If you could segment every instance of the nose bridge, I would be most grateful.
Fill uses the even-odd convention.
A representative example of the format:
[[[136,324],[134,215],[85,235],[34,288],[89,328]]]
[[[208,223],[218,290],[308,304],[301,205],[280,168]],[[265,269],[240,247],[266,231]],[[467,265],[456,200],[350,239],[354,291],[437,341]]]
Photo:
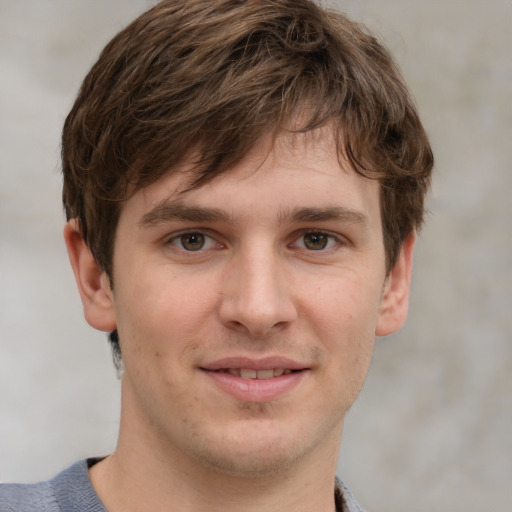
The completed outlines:
[[[223,292],[223,302],[221,306],[221,314],[223,322],[231,327],[247,330],[252,336],[261,336],[267,334],[271,329],[283,326],[292,321],[295,316],[295,310],[283,262],[271,244],[267,242],[262,242],[242,249],[234,257],[225,280],[225,288]]]

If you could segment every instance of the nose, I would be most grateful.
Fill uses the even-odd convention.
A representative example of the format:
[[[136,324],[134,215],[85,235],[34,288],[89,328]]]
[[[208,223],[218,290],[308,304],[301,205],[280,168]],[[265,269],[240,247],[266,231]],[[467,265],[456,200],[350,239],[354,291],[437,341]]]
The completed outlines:
[[[277,330],[285,328],[297,318],[297,312],[293,297],[292,283],[289,274],[279,260],[279,256],[270,248],[260,247],[233,257],[223,277],[222,286],[222,295],[220,307],[220,320],[226,327],[249,335],[254,338],[262,338]]]

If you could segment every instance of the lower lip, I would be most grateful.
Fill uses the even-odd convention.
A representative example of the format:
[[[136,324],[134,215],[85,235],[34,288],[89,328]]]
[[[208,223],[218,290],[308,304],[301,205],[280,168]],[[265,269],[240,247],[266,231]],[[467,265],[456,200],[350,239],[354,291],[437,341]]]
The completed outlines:
[[[298,385],[308,371],[306,370],[297,371],[289,374],[267,379],[246,379],[226,373],[222,372],[203,370],[203,373],[207,375],[220,389],[229,394],[238,400],[248,402],[263,402],[275,400],[281,397]]]

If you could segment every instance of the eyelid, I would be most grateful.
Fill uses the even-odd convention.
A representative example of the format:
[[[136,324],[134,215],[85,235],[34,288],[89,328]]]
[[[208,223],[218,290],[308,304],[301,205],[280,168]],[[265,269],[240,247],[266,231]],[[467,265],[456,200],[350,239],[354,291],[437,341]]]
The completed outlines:
[[[328,252],[331,250],[348,244],[349,242],[346,237],[337,233],[334,233],[328,230],[311,228],[307,228],[298,232],[293,238],[292,245],[296,245],[299,240],[305,236],[309,234],[317,234],[324,235],[331,239],[335,241],[334,246],[322,249],[317,250],[317,251],[303,247],[299,248],[311,252],[316,252],[320,253],[324,252]]]
[[[206,229],[198,228],[190,228],[188,229],[180,230],[180,231],[171,233],[163,239],[164,245],[168,246],[172,246],[177,248],[182,251],[191,253],[198,252],[198,253],[212,248],[216,246],[224,246],[224,244],[218,240],[218,238],[213,235],[210,230]],[[189,251],[173,243],[174,241],[178,240],[183,236],[189,234],[199,234],[206,238],[204,239],[209,239],[214,243],[210,243],[208,247],[199,249],[196,251]]]

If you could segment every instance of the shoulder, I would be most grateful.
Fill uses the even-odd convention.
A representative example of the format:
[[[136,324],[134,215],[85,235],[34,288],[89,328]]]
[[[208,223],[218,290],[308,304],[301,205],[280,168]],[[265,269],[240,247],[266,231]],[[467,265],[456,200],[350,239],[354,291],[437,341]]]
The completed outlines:
[[[90,463],[85,459],[74,464],[57,475],[49,481],[31,484],[0,484],[0,512],[106,512],[94,490],[88,477],[88,468]]]
[[[34,484],[0,484],[0,512],[36,512],[58,512],[59,508],[52,487],[48,481]]]

